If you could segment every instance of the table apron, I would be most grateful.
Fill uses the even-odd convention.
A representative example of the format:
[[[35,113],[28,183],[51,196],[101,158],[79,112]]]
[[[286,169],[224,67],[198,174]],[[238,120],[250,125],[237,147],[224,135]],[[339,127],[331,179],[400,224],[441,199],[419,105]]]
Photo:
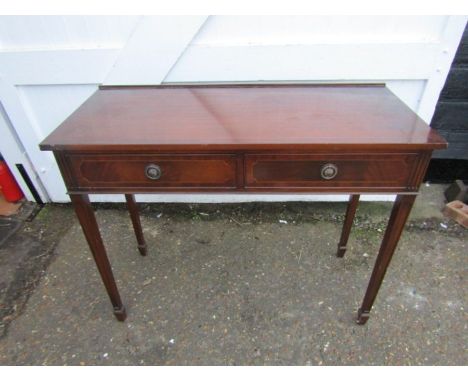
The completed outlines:
[[[162,154],[157,152],[141,154],[129,153],[90,153],[56,152],[55,155],[67,187],[69,194],[92,193],[289,193],[362,193],[413,194],[417,193],[430,159],[431,152],[349,153],[276,153],[222,153]]]

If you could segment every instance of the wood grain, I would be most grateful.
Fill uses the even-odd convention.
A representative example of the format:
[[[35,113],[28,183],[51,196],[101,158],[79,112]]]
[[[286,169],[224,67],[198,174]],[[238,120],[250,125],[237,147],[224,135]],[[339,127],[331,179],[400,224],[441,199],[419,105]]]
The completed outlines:
[[[231,149],[239,150],[280,148],[311,149],[332,145],[336,149],[353,144],[355,148],[397,147],[433,149],[446,147],[445,141],[392,93],[384,86],[268,86],[200,86],[117,88],[100,89],[40,144],[42,150],[78,150],[82,149],[115,150],[142,150],[154,148],[173,151]]]

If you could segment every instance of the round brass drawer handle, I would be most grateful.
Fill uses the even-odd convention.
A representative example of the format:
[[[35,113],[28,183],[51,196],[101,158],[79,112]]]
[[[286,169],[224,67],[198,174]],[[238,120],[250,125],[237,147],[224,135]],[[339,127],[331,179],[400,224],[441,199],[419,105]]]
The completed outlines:
[[[321,177],[326,180],[329,180],[335,178],[338,172],[338,169],[336,165],[331,163],[326,163],[328,164],[323,165],[321,169]]]
[[[156,180],[160,178],[162,174],[161,169],[158,165],[154,164],[150,164],[145,167],[145,173],[146,177],[152,180]]]

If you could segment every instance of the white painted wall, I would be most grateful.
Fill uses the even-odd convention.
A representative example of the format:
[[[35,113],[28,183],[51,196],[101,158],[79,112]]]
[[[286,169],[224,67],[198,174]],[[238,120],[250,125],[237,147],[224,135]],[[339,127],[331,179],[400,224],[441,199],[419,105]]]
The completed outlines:
[[[101,84],[153,84],[173,82],[245,82],[268,81],[321,82],[383,82],[426,121],[430,121],[467,20],[464,16],[202,16],[158,16],[152,17],[114,16],[1,16],[0,21],[0,101],[4,110],[0,119],[0,151],[12,168],[16,162],[24,164],[44,199],[57,202],[69,201],[52,153],[38,151],[38,143],[81,104]],[[281,200],[334,200],[342,197],[291,195],[280,196],[214,195],[150,195],[137,198],[148,201],[208,201]],[[124,200],[118,196],[102,195],[93,200],[111,201]]]

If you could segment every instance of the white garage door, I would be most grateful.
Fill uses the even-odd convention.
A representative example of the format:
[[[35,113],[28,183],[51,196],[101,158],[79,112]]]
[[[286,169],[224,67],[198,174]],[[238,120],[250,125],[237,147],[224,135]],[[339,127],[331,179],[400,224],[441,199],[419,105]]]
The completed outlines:
[[[38,150],[38,143],[71,113],[102,84],[152,84],[186,82],[250,82],[254,81],[335,82],[383,82],[426,121],[430,120],[467,20],[464,16],[379,16],[296,16],[279,17],[265,16],[161,16],[157,17],[73,16],[2,16],[0,20],[0,109],[0,151],[19,179],[14,164],[23,163],[43,200],[61,202],[69,200],[52,154]],[[142,201],[223,201],[254,200],[317,200],[318,197],[296,196],[264,196],[254,197],[243,195],[157,195],[140,197]],[[93,200],[111,201],[122,200],[118,196],[104,195]],[[26,189],[27,198],[33,198]]]

